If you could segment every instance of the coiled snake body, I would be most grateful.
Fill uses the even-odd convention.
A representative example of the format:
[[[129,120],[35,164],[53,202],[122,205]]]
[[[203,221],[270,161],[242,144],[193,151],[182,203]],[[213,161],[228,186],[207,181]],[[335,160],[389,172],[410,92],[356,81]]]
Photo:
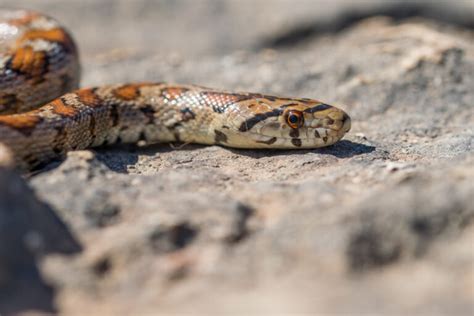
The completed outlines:
[[[21,168],[29,169],[64,155],[67,151],[121,142],[131,143],[143,140],[148,143],[177,141],[187,143],[214,144],[240,148],[314,148],[330,145],[341,139],[350,128],[350,118],[345,112],[333,106],[314,100],[277,97],[252,93],[237,93],[225,92],[197,86],[160,83],[137,83],[105,86],[76,90],[79,80],[79,63],[75,45],[71,37],[55,20],[35,12],[19,10],[0,10],[0,141],[12,151],[17,165]]]

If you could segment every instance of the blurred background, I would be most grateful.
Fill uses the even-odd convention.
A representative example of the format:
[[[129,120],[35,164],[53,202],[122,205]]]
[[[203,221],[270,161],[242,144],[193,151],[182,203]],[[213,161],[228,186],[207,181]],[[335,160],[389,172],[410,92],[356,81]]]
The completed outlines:
[[[314,98],[339,106],[350,114],[354,126],[343,140],[328,148],[298,151],[235,150],[214,146],[186,146],[175,151],[166,144],[147,147],[118,146],[73,153],[65,160],[26,179],[0,168],[0,314],[14,315],[27,311],[67,314],[175,314],[328,315],[472,315],[474,308],[474,202],[474,157],[472,149],[474,136],[474,1],[267,0],[1,0],[1,7],[35,9],[63,22],[75,38],[82,57],[82,86],[146,80],[191,83],[229,90]]]
[[[372,0],[353,1],[345,0],[293,0],[222,0],[218,1],[210,0],[76,0],[43,0],[39,1],[15,0],[3,0],[1,6],[33,9],[45,12],[61,21],[72,32],[78,43],[84,57],[116,49],[125,49],[153,53],[178,54],[187,58],[205,55],[221,55],[240,50],[254,50],[266,47],[275,48],[281,47],[290,48],[311,36],[328,34],[339,31],[367,17],[381,15],[391,16],[396,19],[401,19],[419,16],[430,18],[441,23],[448,23],[473,28],[474,3],[468,0],[446,1],[425,1],[395,0],[390,1]]]

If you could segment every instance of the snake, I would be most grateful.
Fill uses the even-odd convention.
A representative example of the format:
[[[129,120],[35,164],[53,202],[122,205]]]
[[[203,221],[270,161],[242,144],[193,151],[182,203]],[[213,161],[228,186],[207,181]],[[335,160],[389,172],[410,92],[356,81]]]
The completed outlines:
[[[192,143],[251,149],[308,149],[332,145],[341,139],[351,128],[351,119],[346,112],[334,106],[314,99],[280,97],[257,93],[230,92],[194,85],[159,82],[136,82],[84,88],[79,88],[80,68],[78,49],[71,35],[57,20],[36,11],[13,9],[0,9],[0,142],[12,152],[15,165],[21,169],[31,170],[65,156],[67,152],[118,143]]]

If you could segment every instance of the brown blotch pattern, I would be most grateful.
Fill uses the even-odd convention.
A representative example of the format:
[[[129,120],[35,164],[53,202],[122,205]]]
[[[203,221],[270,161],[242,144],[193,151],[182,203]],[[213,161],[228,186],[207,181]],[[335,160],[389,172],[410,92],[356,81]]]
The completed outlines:
[[[141,111],[148,120],[147,124],[150,124],[154,122],[155,118],[156,111],[155,110],[152,106],[148,105],[144,105],[144,106],[139,107],[140,113]]]
[[[8,64],[8,67],[17,72],[22,73],[28,76],[37,81],[41,81],[42,76],[46,72],[47,68],[47,57],[44,51],[36,51],[30,46],[25,46],[17,49],[11,58]]]
[[[120,117],[119,110],[118,111],[119,104],[116,104],[114,103],[110,105],[110,116],[112,123],[112,127],[114,127],[118,125],[120,121]]]
[[[302,145],[302,143],[300,139],[298,138],[293,138],[291,141],[293,145],[297,147],[301,147]]]
[[[257,143],[261,143],[265,144],[270,145],[276,142],[277,138],[275,137],[274,137],[270,138],[271,139],[265,141],[261,140],[260,141],[256,141]]]
[[[125,85],[114,90],[114,95],[118,98],[127,101],[131,101],[137,99],[140,95],[140,88],[142,87],[152,85],[149,83],[140,83],[136,84],[131,84]]]
[[[58,155],[62,155],[65,151],[64,144],[67,143],[68,138],[68,134],[67,130],[64,125],[59,124],[59,125],[55,127],[55,129],[57,133],[53,142],[54,145],[53,145],[52,149],[54,153]]]
[[[214,130],[215,136],[215,142],[218,143],[226,143],[227,141],[227,135],[222,132],[218,130]]]
[[[93,144],[96,138],[97,134],[96,127],[97,127],[97,123],[95,118],[94,115],[91,115],[90,118],[89,130],[91,135],[90,144]]]
[[[30,136],[35,129],[37,125],[41,122],[41,118],[34,114],[19,114],[21,115],[7,116],[0,116],[0,124],[6,126],[7,126],[20,132],[26,136]]]
[[[243,122],[242,123],[239,128],[239,131],[244,132],[248,131],[260,122],[270,117],[273,117],[278,116],[282,114],[282,109],[274,109],[274,110],[262,113],[257,114],[254,116],[248,119]]]
[[[49,103],[49,104],[52,108],[53,113],[57,114],[57,115],[69,117],[74,116],[77,112],[77,110],[73,107],[68,105],[60,98],[58,98]]]
[[[79,101],[84,104],[90,107],[94,108],[102,105],[103,102],[101,98],[97,95],[93,89],[82,89],[78,91],[77,90],[76,94]]]
[[[292,129],[289,134],[290,137],[294,138],[298,138],[299,136],[299,130],[297,129]]]

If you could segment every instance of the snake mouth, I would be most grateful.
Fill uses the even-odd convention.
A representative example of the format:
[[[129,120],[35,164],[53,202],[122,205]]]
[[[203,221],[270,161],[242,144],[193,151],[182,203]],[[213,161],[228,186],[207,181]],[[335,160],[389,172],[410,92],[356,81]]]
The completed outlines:
[[[262,148],[289,149],[307,149],[325,147],[333,144],[343,138],[346,133],[350,130],[351,126],[350,119],[346,119],[339,129],[332,129],[328,127],[308,128],[302,128],[298,130],[298,132],[293,131],[288,134],[284,133],[277,135],[266,134],[255,132],[249,133],[255,142],[253,147]]]

